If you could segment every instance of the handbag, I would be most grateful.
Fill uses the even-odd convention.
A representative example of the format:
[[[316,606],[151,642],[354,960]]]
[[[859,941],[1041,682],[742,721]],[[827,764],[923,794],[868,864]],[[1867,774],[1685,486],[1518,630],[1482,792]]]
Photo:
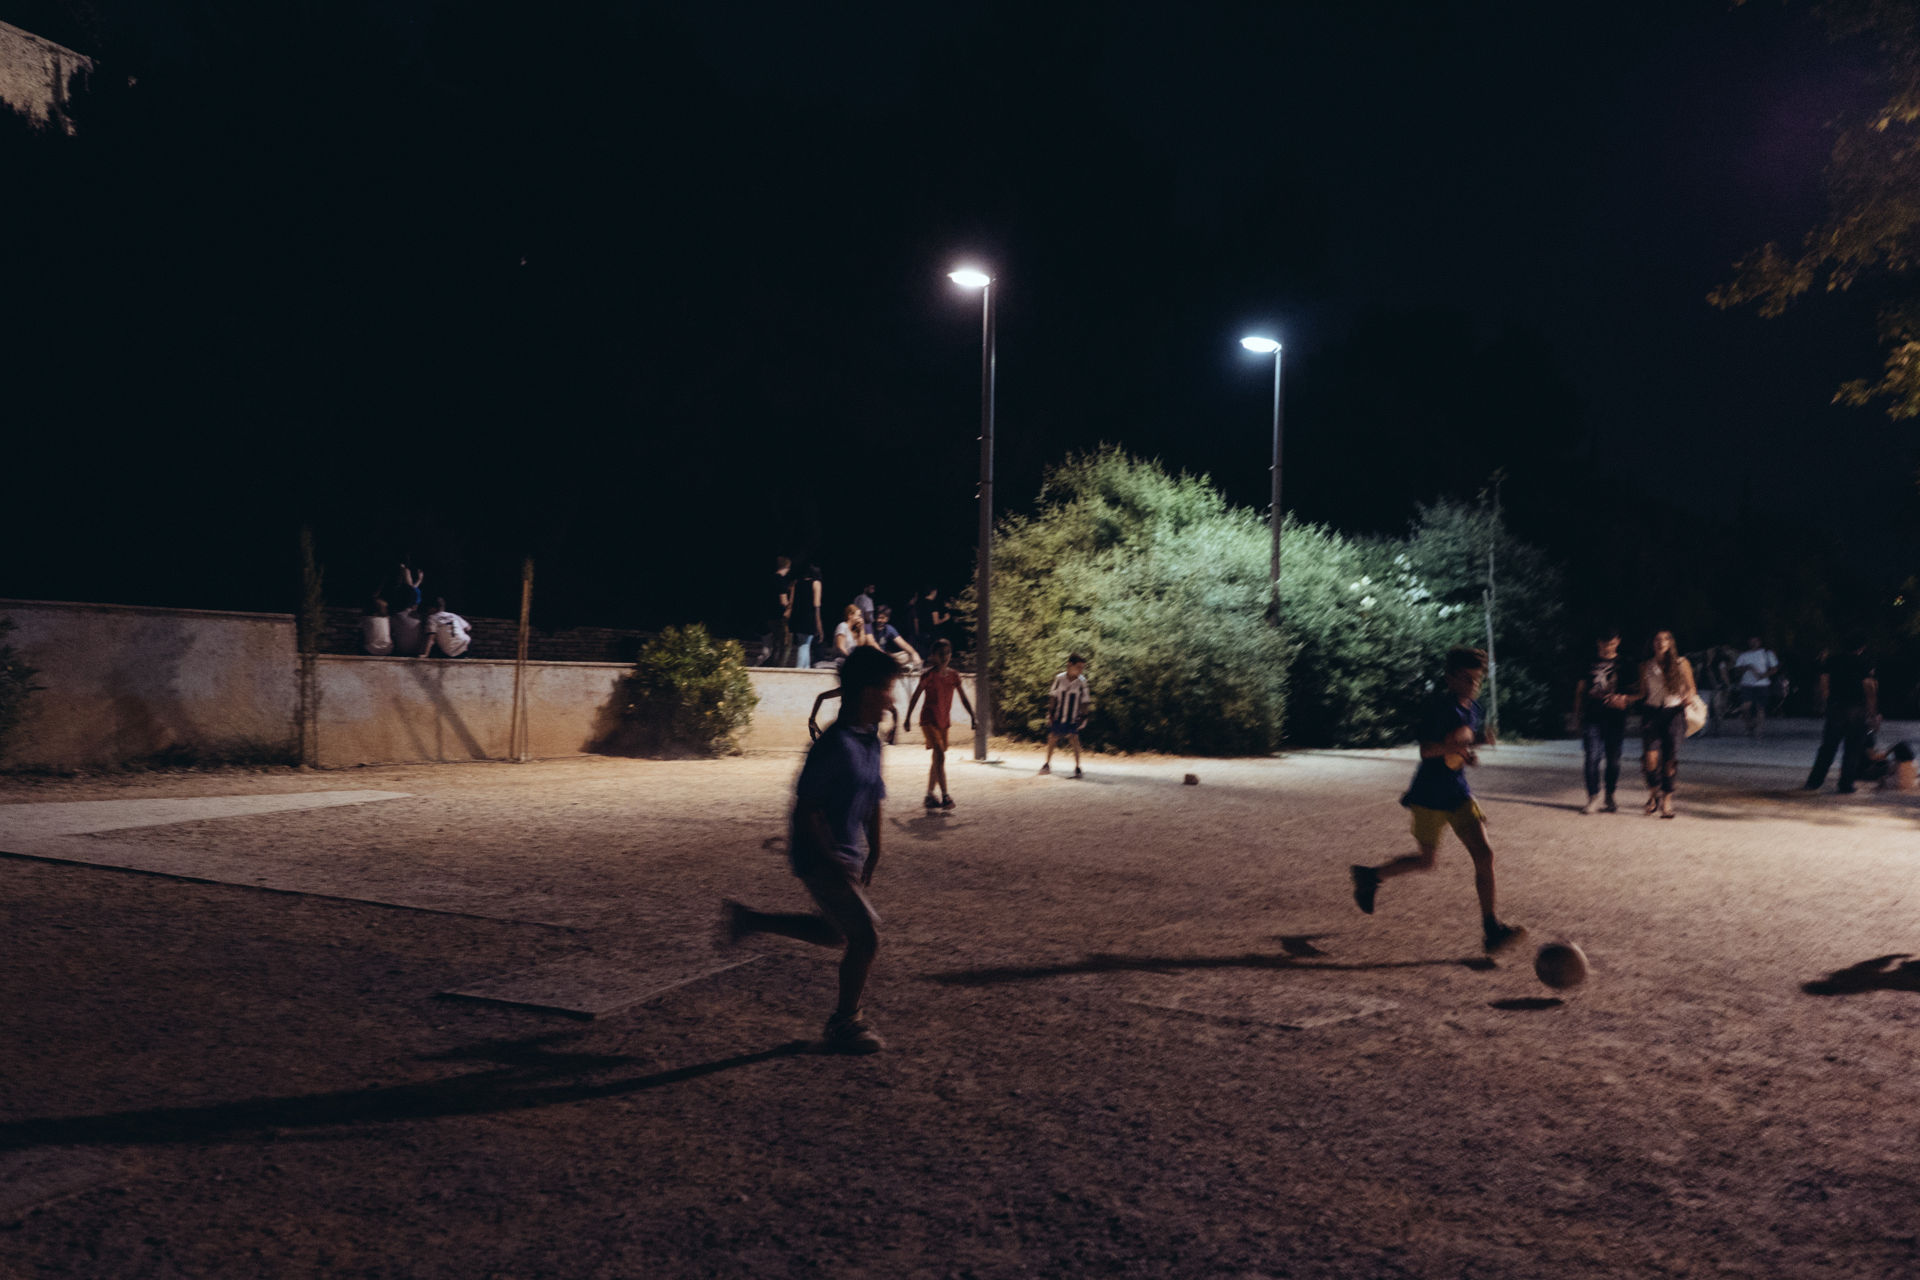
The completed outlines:
[[[1690,737],[1699,733],[1707,724],[1709,717],[1708,705],[1696,690],[1688,694],[1683,709],[1686,736]]]

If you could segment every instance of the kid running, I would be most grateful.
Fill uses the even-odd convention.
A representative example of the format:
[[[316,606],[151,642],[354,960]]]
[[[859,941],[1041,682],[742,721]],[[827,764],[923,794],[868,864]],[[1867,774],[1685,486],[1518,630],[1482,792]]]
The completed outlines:
[[[1472,796],[1463,768],[1477,763],[1474,744],[1487,741],[1478,694],[1488,662],[1485,651],[1457,645],[1446,655],[1446,690],[1436,694],[1423,713],[1418,735],[1420,762],[1412,783],[1399,802],[1410,810],[1412,831],[1418,850],[1376,867],[1356,865],[1351,868],[1354,898],[1361,911],[1372,915],[1380,882],[1405,874],[1430,870],[1434,865],[1442,832],[1450,826],[1466,847],[1474,864],[1476,890],[1482,914],[1484,948],[1490,955],[1525,935],[1524,927],[1502,923],[1496,916],[1493,854],[1485,834],[1485,817]]]
[[[1054,677],[1048,693],[1048,740],[1045,760],[1039,772],[1043,776],[1051,773],[1051,758],[1058,742],[1064,737],[1071,740],[1075,763],[1073,778],[1082,778],[1080,731],[1084,728],[1095,702],[1084,674],[1088,659],[1076,653],[1069,656],[1066,669]]]
[[[920,723],[921,734],[931,755],[928,790],[923,803],[926,809],[953,809],[954,802],[949,792],[945,764],[951,721],[951,703],[956,692],[972,720],[974,711],[958,674],[951,669],[952,646],[950,641],[942,639],[935,642],[928,657],[929,664],[910,699],[905,719],[910,724],[914,708],[924,692],[927,696]],[[940,793],[939,800],[935,795],[936,784]]]
[[[726,940],[734,943],[754,933],[771,933],[822,946],[843,946],[838,1002],[826,1025],[821,1047],[832,1052],[863,1054],[880,1051],[885,1043],[860,1017],[860,1000],[877,948],[876,915],[865,894],[881,854],[881,805],[885,792],[881,776],[881,746],[877,725],[890,700],[898,666],[880,650],[864,646],[849,653],[840,671],[842,695],[839,718],[811,747],[798,780],[790,830],[789,859],[793,873],[804,884],[819,910],[812,913],[767,913],[730,900],[723,905]]]

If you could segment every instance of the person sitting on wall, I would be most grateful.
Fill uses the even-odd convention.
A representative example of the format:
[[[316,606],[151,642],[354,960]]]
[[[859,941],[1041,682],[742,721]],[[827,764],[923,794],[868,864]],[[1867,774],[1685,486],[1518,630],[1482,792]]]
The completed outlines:
[[[471,626],[465,619],[447,609],[444,596],[435,599],[435,610],[427,619],[425,625],[426,637],[419,655],[427,658],[436,648],[444,657],[457,658],[467,653],[471,642]]]
[[[427,640],[418,605],[404,605],[397,609],[392,609],[388,620],[391,641],[390,652],[397,656],[410,657],[420,655]]]
[[[385,656],[392,653],[394,647],[388,603],[383,597],[376,593],[364,608],[361,623],[364,653],[374,656]]]
[[[873,642],[896,661],[904,659],[908,663],[909,669],[917,669],[922,661],[919,651],[891,624],[891,606],[881,605],[876,608],[874,625],[871,630]]]

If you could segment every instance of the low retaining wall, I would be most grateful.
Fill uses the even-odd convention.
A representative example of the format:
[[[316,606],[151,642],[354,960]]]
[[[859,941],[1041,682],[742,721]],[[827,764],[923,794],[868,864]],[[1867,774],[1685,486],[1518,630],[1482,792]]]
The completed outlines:
[[[90,604],[0,600],[0,613],[17,624],[11,641],[45,688],[29,701],[27,715],[4,765],[58,770],[112,768],[148,761],[282,760],[296,759],[297,656],[291,615],[248,614]],[[515,665],[512,661],[320,655],[316,660],[316,762],[322,766],[508,759]],[[618,681],[632,668],[622,662],[528,662],[524,682],[529,755],[545,759],[586,753],[614,727]],[[759,668],[749,670],[760,703],[741,745],[750,750],[802,750],[809,741],[805,723],[817,697],[839,684],[833,671]],[[903,713],[915,682],[903,677],[895,692]],[[821,723],[831,722],[839,708],[831,699],[821,706]]]
[[[153,758],[292,760],[297,749],[294,727],[298,688],[292,616],[55,602],[0,600],[0,614],[16,624],[9,641],[27,664],[36,668],[43,691],[31,697],[4,764],[56,769],[111,768]]]

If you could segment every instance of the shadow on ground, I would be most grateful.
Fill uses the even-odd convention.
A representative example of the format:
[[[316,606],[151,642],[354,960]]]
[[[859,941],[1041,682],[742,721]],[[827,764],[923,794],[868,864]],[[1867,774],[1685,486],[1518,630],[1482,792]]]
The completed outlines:
[[[1045,965],[982,967],[926,975],[931,981],[958,986],[984,986],[1082,974],[1114,972],[1168,972],[1238,968],[1302,971],[1349,972],[1410,968],[1459,966],[1482,971],[1497,966],[1492,958],[1483,956],[1443,959],[1421,959],[1364,963],[1302,962],[1325,954],[1305,938],[1281,940],[1286,950],[1279,954],[1251,952],[1234,955],[1151,956],[1098,953],[1077,960]]]
[[[0,1123],[0,1151],[50,1146],[147,1145],[233,1141],[279,1136],[279,1131],[530,1110],[572,1102],[632,1094],[807,1052],[813,1043],[804,1039],[696,1065],[595,1083],[585,1077],[634,1062],[630,1056],[571,1052],[555,1047],[574,1035],[565,1033],[470,1047],[426,1059],[447,1062],[484,1061],[498,1064],[495,1069],[413,1084],[284,1097],[253,1098],[194,1107],[171,1107]]]
[[[1920,992],[1920,958],[1909,958],[1903,952],[1873,958],[1833,972],[1824,978],[1804,983],[1802,989],[1809,994],[1819,996],[1847,995],[1880,990]]]

